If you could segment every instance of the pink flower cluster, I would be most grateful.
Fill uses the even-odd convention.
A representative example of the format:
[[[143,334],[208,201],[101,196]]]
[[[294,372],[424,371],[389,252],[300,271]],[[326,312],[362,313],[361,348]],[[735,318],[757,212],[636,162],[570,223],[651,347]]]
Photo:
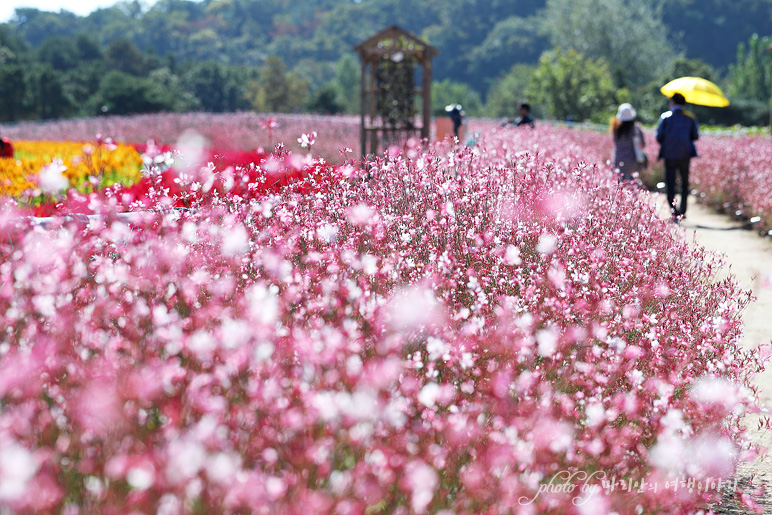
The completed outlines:
[[[761,227],[767,230],[772,229],[772,187],[769,180],[771,168],[772,154],[768,139],[764,137],[746,135],[737,137],[717,136],[703,136],[698,142],[699,158],[694,160],[690,180],[693,190],[708,203],[721,209],[748,218],[761,217]]]
[[[568,131],[540,127],[533,131],[498,130],[485,133],[472,148],[455,148],[448,142],[426,149],[414,144],[391,156],[341,168],[341,179],[318,189],[313,174],[279,192],[253,197],[223,194],[193,197],[190,211],[163,209],[174,204],[157,192],[158,210],[120,218],[114,196],[98,209],[104,217],[33,227],[9,205],[0,214],[0,511],[83,513],[227,513],[446,514],[687,512],[720,500],[720,493],[706,490],[578,491],[542,488],[561,471],[607,472],[621,478],[657,483],[677,477],[731,477],[736,463],[747,455],[738,420],[755,402],[747,377],[762,367],[758,355],[739,351],[740,311],[749,299],[731,280],[716,281],[717,263],[703,250],[693,249],[632,189],[620,187],[607,165]],[[187,189],[228,180],[227,171],[207,167],[178,179]]]

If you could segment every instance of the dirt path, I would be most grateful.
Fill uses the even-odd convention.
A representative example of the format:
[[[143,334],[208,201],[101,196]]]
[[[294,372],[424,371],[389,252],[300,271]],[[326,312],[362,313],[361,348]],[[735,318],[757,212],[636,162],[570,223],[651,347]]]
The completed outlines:
[[[744,229],[742,222],[735,221],[725,215],[718,214],[690,198],[686,219],[679,224],[688,242],[695,241],[707,249],[725,255],[727,264],[725,272],[733,274],[742,288],[751,290],[756,298],[743,313],[743,347],[750,348],[772,341],[772,239],[759,236],[757,232]],[[760,481],[766,485],[765,513],[772,513],[772,430],[757,430],[760,415],[748,415],[743,422],[750,431],[753,441],[769,449],[768,454],[759,456],[754,463],[741,466],[740,476],[745,478],[755,472],[757,478],[754,482]],[[766,371],[756,376],[754,382],[759,387],[763,411],[762,415],[772,416],[772,365]],[[667,216],[665,195],[656,195],[655,199],[663,216]],[[732,510],[726,513],[752,513]]]

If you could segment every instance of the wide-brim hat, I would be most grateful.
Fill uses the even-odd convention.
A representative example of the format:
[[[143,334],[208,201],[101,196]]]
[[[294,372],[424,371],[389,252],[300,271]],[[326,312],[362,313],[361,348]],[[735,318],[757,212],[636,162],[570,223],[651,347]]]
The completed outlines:
[[[617,119],[623,122],[631,121],[635,119],[637,115],[636,111],[630,103],[624,103],[619,106],[616,116]]]

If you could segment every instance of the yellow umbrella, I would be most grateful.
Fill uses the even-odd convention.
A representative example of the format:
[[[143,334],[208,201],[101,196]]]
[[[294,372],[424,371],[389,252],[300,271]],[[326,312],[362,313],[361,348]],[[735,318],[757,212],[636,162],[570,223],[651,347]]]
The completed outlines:
[[[697,77],[681,77],[670,82],[663,86],[660,90],[663,95],[670,97],[676,93],[681,93],[684,97],[687,103],[698,105],[714,107],[725,107],[729,105],[729,101],[725,98],[723,93],[718,86],[708,80]]]

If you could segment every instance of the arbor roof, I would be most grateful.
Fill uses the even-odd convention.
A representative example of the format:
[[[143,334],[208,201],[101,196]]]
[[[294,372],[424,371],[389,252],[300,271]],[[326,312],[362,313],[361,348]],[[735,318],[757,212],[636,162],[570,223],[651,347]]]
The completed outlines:
[[[354,46],[354,49],[361,55],[364,60],[384,55],[397,50],[402,52],[430,58],[439,54],[438,49],[417,37],[406,30],[396,25],[392,25]],[[404,43],[397,47],[397,41]]]

